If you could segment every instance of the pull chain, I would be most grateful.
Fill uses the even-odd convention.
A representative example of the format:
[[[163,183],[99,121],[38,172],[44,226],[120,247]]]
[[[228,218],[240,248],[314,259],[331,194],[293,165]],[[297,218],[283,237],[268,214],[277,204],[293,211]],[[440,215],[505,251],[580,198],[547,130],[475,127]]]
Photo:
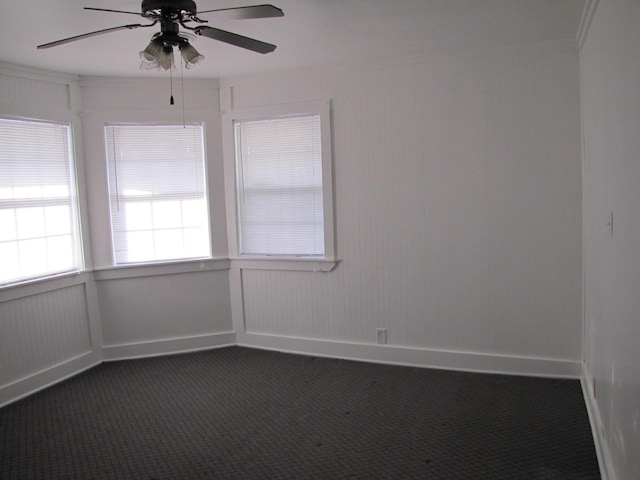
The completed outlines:
[[[182,107],[183,127],[184,128],[186,128],[185,111],[184,87],[183,63],[182,61],[180,62],[181,68],[181,87]]]
[[[173,89],[172,74],[172,70],[173,69],[169,68],[170,80],[170,105],[174,105]]]

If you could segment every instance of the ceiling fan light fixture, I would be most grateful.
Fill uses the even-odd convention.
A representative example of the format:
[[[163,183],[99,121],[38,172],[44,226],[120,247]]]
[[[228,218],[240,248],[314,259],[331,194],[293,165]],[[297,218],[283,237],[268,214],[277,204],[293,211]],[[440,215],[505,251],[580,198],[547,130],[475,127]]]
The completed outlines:
[[[188,69],[192,68],[204,60],[205,57],[201,54],[189,43],[185,41],[179,45],[179,48],[186,68]]]
[[[147,47],[139,53],[142,61],[150,63],[157,62],[158,56],[162,54],[163,44],[155,41],[156,40],[151,40]]]
[[[173,47],[169,45],[165,45],[160,39],[153,39],[146,48],[142,51],[140,53],[141,62],[140,69],[147,70],[166,70],[175,69]]]
[[[169,46],[164,46],[161,53],[157,58],[158,64],[160,69],[165,70],[175,69],[173,47]]]

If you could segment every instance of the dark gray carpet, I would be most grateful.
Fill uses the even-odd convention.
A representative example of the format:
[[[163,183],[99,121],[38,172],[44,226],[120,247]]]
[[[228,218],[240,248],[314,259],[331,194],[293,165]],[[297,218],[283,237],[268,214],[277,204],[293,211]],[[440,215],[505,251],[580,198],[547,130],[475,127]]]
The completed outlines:
[[[234,347],[211,351],[166,357],[107,363],[0,410],[0,479],[340,479],[571,479],[600,479],[586,410],[578,381],[478,374],[392,366],[293,355]]]

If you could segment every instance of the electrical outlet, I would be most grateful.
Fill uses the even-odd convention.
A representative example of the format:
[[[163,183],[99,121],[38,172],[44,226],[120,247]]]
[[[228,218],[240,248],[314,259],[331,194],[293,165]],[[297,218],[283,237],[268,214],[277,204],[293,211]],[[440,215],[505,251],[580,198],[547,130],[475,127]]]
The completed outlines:
[[[387,342],[387,330],[383,328],[378,328],[377,330],[376,328],[377,342],[379,344],[386,344]]]

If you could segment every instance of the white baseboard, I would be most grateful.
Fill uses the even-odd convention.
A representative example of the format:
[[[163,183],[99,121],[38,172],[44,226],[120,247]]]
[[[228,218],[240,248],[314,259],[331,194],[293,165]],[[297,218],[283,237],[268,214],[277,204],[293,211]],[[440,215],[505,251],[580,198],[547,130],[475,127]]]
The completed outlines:
[[[387,345],[351,343],[303,338],[278,336],[254,333],[237,333],[237,345],[242,346],[302,354],[364,361],[380,363],[454,370],[543,377],[580,378],[581,372],[581,363],[577,361],[541,358],[486,354],[471,352],[422,349]]]
[[[250,333],[225,332],[221,333],[125,344],[104,346],[101,352],[89,352],[0,388],[0,407],[29,395],[77,374],[102,362],[191,352],[235,345],[300,354],[400,365],[478,372],[547,377],[578,378],[585,377],[581,362],[566,360],[486,354],[471,352],[421,349],[387,345],[363,344]],[[597,405],[590,400],[590,396],[585,393],[590,418],[598,417]],[[616,480],[613,476],[606,477],[602,475],[604,480]]]
[[[109,346],[103,347],[102,351],[88,352],[48,368],[24,378],[0,387],[0,408],[78,374],[105,361],[109,361],[184,353],[236,345],[236,335],[233,331],[224,333],[213,334],[146,342]]]
[[[167,339],[133,343],[116,345],[103,346],[102,351],[104,361],[109,361],[130,359],[175,354],[191,352],[236,345],[236,334],[232,332],[219,333]]]
[[[97,365],[100,364],[102,360],[99,352],[87,352],[24,378],[0,387],[0,407],[2,407],[69,378]]]
[[[581,384],[592,432],[602,480],[617,480],[617,476],[612,469],[612,465],[610,453],[607,440],[603,428],[603,424],[598,405],[596,401],[593,386],[593,382],[585,363],[582,368]]]

